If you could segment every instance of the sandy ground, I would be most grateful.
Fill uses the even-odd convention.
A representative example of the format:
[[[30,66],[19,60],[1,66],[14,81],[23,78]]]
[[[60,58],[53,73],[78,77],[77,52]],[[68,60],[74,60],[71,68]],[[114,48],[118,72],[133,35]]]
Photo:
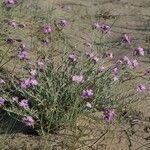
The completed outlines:
[[[135,118],[135,122],[131,122],[131,127],[123,125],[119,125],[115,126],[115,131],[114,129],[110,130],[107,134],[105,134],[103,128],[96,123],[92,123],[91,121],[84,120],[79,127],[86,126],[86,130],[83,131],[82,135],[86,135],[78,139],[78,135],[80,134],[79,130],[75,137],[71,136],[73,132],[64,134],[64,132],[57,135],[53,135],[49,138],[47,143],[43,143],[41,138],[29,135],[25,135],[21,133],[14,134],[10,133],[10,135],[4,143],[6,148],[1,148],[8,150],[44,150],[44,144],[47,150],[117,150],[149,150],[150,148],[150,97],[148,97],[147,100],[141,103],[136,106],[137,110],[141,111],[147,117],[147,121],[143,122]],[[120,33],[130,33],[133,38],[133,47],[140,45],[144,47],[149,54],[150,54],[150,0],[74,0],[45,0],[45,3],[41,0],[41,4],[45,7],[52,2],[57,9],[57,15],[59,14],[60,17],[64,17],[64,14],[69,13],[73,15],[77,21],[70,31],[74,31],[72,36],[80,37],[81,43],[82,43],[89,39],[89,35],[86,34],[88,26],[90,25],[91,21],[96,21],[91,19],[96,11],[100,21],[105,21],[108,23],[114,23],[112,29],[113,31],[112,36],[114,41],[120,37]],[[114,47],[113,51],[114,50],[117,55],[121,55],[123,53],[130,52],[129,47],[122,49],[118,47]],[[150,55],[147,54],[147,57],[141,60],[141,62],[146,61],[142,64],[146,67],[150,65]],[[105,14],[110,17],[105,19]],[[90,131],[90,136],[85,134]],[[86,23],[82,24],[82,18]],[[78,29],[73,27],[79,25]],[[68,19],[73,18],[69,16]],[[102,137],[99,139],[97,138]]]

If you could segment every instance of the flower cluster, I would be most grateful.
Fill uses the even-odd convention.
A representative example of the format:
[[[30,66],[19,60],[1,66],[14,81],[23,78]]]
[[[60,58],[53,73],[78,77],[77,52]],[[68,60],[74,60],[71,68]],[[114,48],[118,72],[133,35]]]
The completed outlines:
[[[41,28],[41,32],[44,34],[48,34],[52,32],[52,28],[51,27],[47,25],[43,25]]]
[[[10,8],[14,6],[17,2],[17,0],[4,0],[4,5],[6,8]]]
[[[24,109],[28,109],[29,107],[28,100],[24,99],[19,102],[19,106]]]
[[[32,86],[34,86],[38,85],[38,81],[36,80],[34,76],[30,76],[27,78],[22,80],[20,84],[21,88],[22,89],[26,89]]]
[[[102,33],[106,34],[110,34],[111,32],[111,27],[109,25],[102,23],[94,23],[93,26],[93,28],[100,30]]]
[[[88,59],[94,63],[98,63],[99,62],[99,58],[95,53],[90,51],[86,51],[86,53],[85,53],[87,57],[88,58],[90,58]]]
[[[35,121],[32,117],[33,116],[24,116],[22,119],[22,123],[23,123],[28,126],[34,127]]]
[[[106,108],[108,109],[104,109],[103,113],[104,115],[104,119],[106,122],[110,122],[114,119],[115,115],[115,111],[116,110],[112,109]]]
[[[81,75],[75,75],[71,76],[72,81],[77,83],[80,84],[78,83],[83,83],[84,81],[83,76]]]
[[[136,68],[139,64],[137,60],[135,59],[130,59],[126,56],[124,56],[123,61],[127,66],[128,68],[132,69]]]
[[[22,60],[27,59],[27,55],[26,46],[23,44],[21,44],[18,49],[18,54],[17,55],[20,60]]]
[[[81,98],[86,99],[88,99],[92,97],[93,95],[93,90],[91,89],[85,89],[87,90],[83,90],[81,93]]]

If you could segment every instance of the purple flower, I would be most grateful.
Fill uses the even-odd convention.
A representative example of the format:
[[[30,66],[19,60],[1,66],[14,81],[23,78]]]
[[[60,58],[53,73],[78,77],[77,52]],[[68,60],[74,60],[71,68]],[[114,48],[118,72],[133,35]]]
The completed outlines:
[[[138,65],[139,64],[137,60],[136,59],[134,60],[130,60],[127,65],[128,65],[129,68],[132,69],[136,68]]]
[[[131,42],[131,37],[128,35],[130,34],[124,33],[122,37],[121,43],[122,41],[122,43],[126,43],[130,44]]]
[[[14,0],[4,0],[4,5],[8,8],[10,8],[18,1]]]
[[[28,100],[24,99],[19,102],[19,106],[24,109],[28,109],[29,107]]]
[[[87,99],[93,96],[93,90],[91,89],[85,89],[87,90],[83,90],[81,93],[81,98],[86,99]]]
[[[110,26],[103,23],[98,25],[100,25],[100,28],[99,28],[102,32],[102,33],[106,34],[106,33],[110,34],[111,32],[111,27]]]
[[[22,90],[23,89],[27,89],[29,87],[38,85],[38,83],[34,76],[31,76],[27,78],[22,80],[20,84]]]
[[[20,60],[23,60],[27,58],[27,52],[25,51],[21,51],[23,50],[17,52],[19,53],[17,55]]]
[[[31,86],[31,81],[30,83],[31,78],[29,77],[27,78],[22,80],[20,84],[21,85],[21,89],[25,89]]]
[[[65,28],[63,27],[67,26],[67,21],[63,19],[59,21],[58,24],[61,28]]]
[[[106,109],[103,111],[104,119],[106,122],[110,122],[114,119],[115,115],[115,110],[113,109],[107,109],[109,108]]]
[[[74,53],[70,53],[72,54],[69,54],[68,59],[73,62],[75,62],[77,59],[76,55]]]
[[[1,96],[0,99],[0,107],[4,105],[5,101],[5,98],[4,100]]]
[[[136,60],[131,60],[126,56],[124,56],[123,61],[128,67],[128,68],[132,69],[136,68],[139,64],[137,60],[135,59]]]
[[[45,25],[41,27],[41,32],[44,34],[48,34],[52,32],[52,28],[50,26],[46,25]]]
[[[27,54],[25,45],[23,44],[21,44],[18,49],[18,54],[17,55],[20,60],[26,59],[27,58]]]
[[[139,46],[139,47],[134,49],[134,51],[135,55],[142,56],[144,56],[144,48],[143,48]]]
[[[137,84],[136,91],[140,93],[141,93],[145,92],[146,88],[145,85],[141,84],[139,84],[138,86]]]
[[[0,85],[2,85],[6,83],[3,79],[0,78]]]
[[[81,75],[75,75],[71,76],[72,81],[77,83],[80,84],[78,83],[83,83],[84,81],[83,76]]]
[[[30,116],[26,116],[22,118],[22,123],[23,123],[28,126],[32,126],[33,127],[35,123],[34,119]]]

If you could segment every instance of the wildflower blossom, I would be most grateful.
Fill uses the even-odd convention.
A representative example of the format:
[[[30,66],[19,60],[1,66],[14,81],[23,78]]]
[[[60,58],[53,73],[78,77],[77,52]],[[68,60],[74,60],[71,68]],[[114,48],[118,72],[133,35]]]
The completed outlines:
[[[83,82],[84,80],[82,75],[73,75],[71,78],[73,82],[79,83],[78,84]]]
[[[48,34],[52,32],[52,28],[50,26],[46,25],[45,25],[41,27],[41,32],[44,34]]]
[[[121,40],[122,43],[126,43],[130,44],[131,42],[131,36],[130,38],[129,34],[124,33]]]
[[[73,62],[75,62],[77,59],[76,55],[74,53],[70,53],[72,54],[69,54],[68,59]]]
[[[131,60],[126,56],[124,56],[123,61],[127,66],[129,69],[133,69],[137,67],[139,64],[137,60],[136,59],[132,60],[131,58]]]
[[[135,55],[142,56],[144,56],[144,48],[143,48],[139,46],[139,47],[134,49],[134,51]]]
[[[61,28],[63,28],[67,26],[67,21],[63,19],[59,21],[58,24]]]
[[[20,84],[21,88],[21,89],[25,89],[30,86],[30,79],[28,78],[23,80],[22,80]]]
[[[14,4],[18,1],[14,0],[4,0],[4,3],[5,7],[10,8],[13,6],[14,6]]]
[[[101,23],[99,28],[102,32],[102,33],[106,34],[106,33],[110,34],[111,32],[111,27],[108,25],[102,23],[102,25]]]
[[[17,55],[20,60],[22,60],[27,58],[26,46],[23,44],[21,44],[18,49],[18,54]]]
[[[35,123],[34,119],[30,116],[26,116],[22,118],[22,123],[23,123],[28,126],[32,126],[33,127]]]
[[[0,107],[4,105],[5,101],[5,99],[1,97],[0,98]]]
[[[22,90],[23,89],[27,89],[29,87],[38,85],[38,83],[34,76],[30,76],[27,78],[22,80],[20,84]]]
[[[91,89],[85,89],[87,90],[83,90],[81,94],[81,98],[86,99],[91,98],[92,95],[93,97],[93,90]]]
[[[19,50],[21,51],[18,51],[17,57],[21,60],[23,60],[27,58],[27,52],[23,50]]]
[[[19,106],[24,109],[28,109],[29,107],[28,100],[24,99],[19,102]]]
[[[145,85],[141,84],[139,84],[138,86],[137,84],[136,90],[137,92],[142,93],[146,90],[146,89]]]
[[[113,109],[106,109],[103,111],[104,119],[106,122],[110,122],[114,119],[115,115],[115,110]]]
[[[134,60],[130,60],[127,65],[128,65],[129,68],[132,69],[136,68],[138,65],[139,64],[137,60],[136,59]]]

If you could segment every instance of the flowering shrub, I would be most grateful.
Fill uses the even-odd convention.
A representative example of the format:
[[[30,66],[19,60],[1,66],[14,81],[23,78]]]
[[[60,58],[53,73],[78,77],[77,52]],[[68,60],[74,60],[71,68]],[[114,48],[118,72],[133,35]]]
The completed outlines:
[[[0,88],[2,87],[2,95],[0,98],[0,108],[5,110],[21,122],[37,131],[40,135],[46,132],[52,132],[65,127],[75,122],[80,115],[87,115],[94,112],[103,112],[103,118],[107,123],[111,123],[115,117],[119,116],[119,111],[122,111],[134,98],[134,101],[138,99],[137,94],[146,92],[147,88],[146,85],[139,83],[136,87],[129,91],[123,92],[118,90],[124,81],[130,79],[134,70],[140,65],[137,59],[126,56],[124,56],[115,62],[114,60],[115,54],[113,54],[112,50],[106,50],[103,55],[99,50],[94,50],[94,44],[92,45],[95,41],[84,43],[85,51],[78,52],[73,50],[69,52],[73,46],[66,42],[69,38],[62,33],[68,26],[68,20],[62,19],[58,21],[51,21],[52,23],[44,23],[40,25],[32,26],[35,31],[33,31],[34,38],[32,40],[36,42],[30,44],[37,50],[39,42],[42,46],[42,52],[38,51],[42,57],[40,61],[37,59],[36,63],[29,58],[27,45],[23,44],[19,44],[17,49],[13,44],[17,41],[14,39],[9,37],[5,39],[7,46],[18,50],[14,57],[21,63],[25,63],[27,67],[21,69],[26,73],[21,79],[15,76],[10,79],[10,89],[3,89],[3,87],[7,84],[4,79],[0,78]],[[112,34],[111,26],[104,23],[94,23],[93,30],[99,30],[98,34],[100,34],[104,37]],[[43,51],[46,49],[57,49],[57,45],[59,47],[60,42],[64,43],[62,53],[56,59],[60,61],[57,61],[53,58],[50,51]],[[26,25],[13,21],[8,21],[8,26],[14,29],[25,28]],[[122,44],[132,44],[130,34],[124,33],[120,40]],[[140,47],[133,49],[133,54],[136,56],[144,56],[145,54],[144,48]],[[6,8],[11,8],[18,3],[18,1],[8,0],[4,2]],[[148,68],[143,75],[148,76],[150,73],[150,69]],[[0,66],[3,66],[5,63]],[[51,47],[47,46],[51,45]]]

